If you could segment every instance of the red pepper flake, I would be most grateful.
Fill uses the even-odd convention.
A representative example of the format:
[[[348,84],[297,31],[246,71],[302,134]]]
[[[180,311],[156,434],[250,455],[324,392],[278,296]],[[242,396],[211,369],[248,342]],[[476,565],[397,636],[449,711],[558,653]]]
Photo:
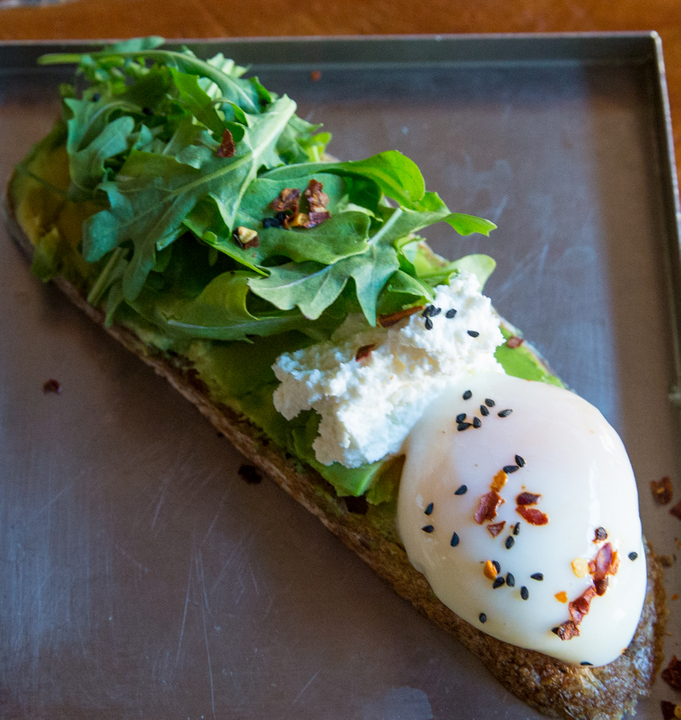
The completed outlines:
[[[372,351],[376,346],[376,344],[370,344],[360,347],[357,351],[355,357],[355,361],[359,362],[370,355]]]
[[[256,467],[248,464],[245,464],[240,466],[238,470],[238,474],[249,484],[257,484],[261,482],[262,478]]]
[[[577,626],[573,621],[569,620],[564,622],[560,626],[553,628],[553,632],[562,640],[568,640],[572,638],[581,635]]]
[[[527,492],[523,492],[517,496],[516,501],[517,505],[522,506],[532,505],[536,504],[541,496],[540,494],[535,494]]]
[[[666,505],[672,500],[673,490],[670,477],[664,477],[658,481],[654,480],[650,481],[651,490],[654,498],[660,505]]]
[[[506,342],[507,347],[511,349],[515,349],[519,347],[524,343],[524,339],[514,335],[509,338]]]
[[[516,512],[520,514],[529,524],[539,526],[547,524],[549,520],[548,516],[539,510],[534,508],[529,508],[522,506],[516,507]]]
[[[309,182],[307,187],[304,192],[304,196],[308,202],[310,212],[321,212],[326,211],[329,200],[329,197],[323,191],[323,184],[313,178]]]
[[[319,70],[315,70],[310,72],[310,80],[313,82],[318,82],[321,78],[323,73]]]
[[[491,491],[481,497],[480,502],[475,514],[475,521],[479,524],[483,524],[483,522],[493,520],[496,516],[498,507],[505,502],[496,491]]]
[[[608,585],[608,575],[615,575],[619,567],[619,560],[617,552],[613,552],[612,546],[609,542],[600,548],[593,563],[590,563],[590,569],[592,569],[594,586],[597,595],[602,596],[606,592]]]
[[[232,134],[228,128],[223,131],[222,142],[217,152],[217,156],[223,158],[231,158],[235,153],[235,143]]]
[[[271,202],[272,209],[276,212],[284,212],[293,215],[297,215],[299,208],[299,203],[301,191],[295,188],[284,188],[280,193],[278,197]]]
[[[681,520],[681,501],[679,501],[674,507],[670,509],[669,513],[678,519]]]
[[[389,314],[379,316],[378,321],[379,325],[384,328],[390,327],[405,318],[422,311],[425,306],[423,305],[419,305]]]
[[[57,380],[53,379],[49,379],[43,383],[42,390],[44,394],[52,393],[57,394],[61,394],[61,388],[60,384]]]
[[[674,654],[668,666],[662,671],[661,676],[664,681],[674,690],[681,691],[681,660],[680,662]]]
[[[506,521],[502,521],[500,522],[488,525],[487,528],[490,533],[493,537],[497,537],[501,533],[505,526]]]
[[[675,712],[676,706],[674,703],[666,701],[661,701],[661,709],[663,717],[663,720],[675,720],[676,717]]]
[[[593,587],[588,587],[581,596],[569,603],[568,608],[571,618],[575,625],[579,625],[584,617],[588,614],[591,601],[597,593]]]

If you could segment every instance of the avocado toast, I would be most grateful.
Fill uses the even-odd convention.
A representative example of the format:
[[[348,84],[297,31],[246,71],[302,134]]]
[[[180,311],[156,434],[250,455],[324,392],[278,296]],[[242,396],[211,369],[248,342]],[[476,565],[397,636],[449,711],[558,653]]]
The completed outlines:
[[[10,194],[10,215],[18,219],[24,229],[31,233],[31,218],[37,219],[37,233],[40,237],[34,237],[38,250],[34,253],[34,268],[44,279],[54,274],[60,286],[64,287],[64,281],[59,276],[67,278],[71,288],[70,297],[89,296],[96,306],[106,299],[110,331],[170,377],[225,431],[227,427],[239,429],[239,435],[232,435],[237,445],[243,448],[247,437],[251,450],[247,453],[287,486],[292,493],[306,499],[303,503],[323,517],[328,525],[355,547],[371,565],[397,585],[399,592],[430,612],[429,614],[438,616],[435,607],[439,605],[425,586],[418,592],[419,584],[423,585],[423,579],[412,570],[403,554],[400,553],[390,522],[390,490],[394,488],[395,479],[390,467],[354,474],[340,471],[334,475],[327,468],[327,482],[321,480],[308,466],[314,465],[314,458],[309,453],[310,435],[314,436],[314,417],[311,423],[307,416],[304,425],[292,428],[284,426],[284,421],[271,411],[264,409],[268,407],[260,395],[252,389],[257,386],[263,387],[263,377],[272,361],[283,350],[293,349],[290,340],[278,348],[268,341],[267,347],[274,356],[268,357],[256,340],[252,347],[246,343],[227,345],[228,339],[215,341],[213,338],[201,338],[209,341],[182,352],[180,346],[184,342],[186,348],[186,335],[181,336],[178,342],[177,336],[170,342],[167,334],[160,339],[155,326],[148,319],[129,314],[127,302],[115,305],[115,283],[105,285],[108,278],[125,277],[126,268],[116,268],[115,263],[122,259],[122,251],[113,257],[116,249],[110,250],[98,261],[96,277],[87,277],[87,271],[78,275],[79,270],[91,266],[80,265],[80,261],[74,258],[68,261],[69,249],[79,244],[81,238],[77,232],[83,218],[93,215],[96,209],[86,204],[92,202],[92,198],[64,203],[60,200],[55,209],[60,214],[56,223],[55,216],[50,214],[49,197],[54,197],[54,192],[45,186],[45,181],[60,186],[55,176],[62,171],[54,157],[45,161],[52,150],[57,154],[63,152],[63,127],[61,137],[58,129],[23,167],[27,171],[18,175]],[[516,674],[506,668],[504,671],[502,659],[506,656],[499,648],[500,644],[470,628],[467,630],[474,634],[466,640],[466,630],[460,626],[456,634],[461,635],[468,646],[477,644],[470,638],[479,636],[482,644],[476,647],[479,654],[486,658],[487,665],[501,663],[494,673],[498,676],[504,676],[505,683],[519,695],[545,710],[548,703],[555,705],[554,712],[566,712],[560,706],[560,694],[553,688],[544,698],[535,688],[532,692],[517,679]],[[514,349],[506,347],[500,353],[501,356],[505,351],[516,363],[522,357],[525,370],[516,370],[521,375],[524,372],[534,373],[533,378],[549,378],[549,373],[527,345]],[[619,706],[620,711],[642,687],[640,677],[634,682],[628,671],[617,670],[624,679],[622,687],[629,689],[618,696],[611,707]],[[243,383],[243,367],[249,367],[245,376],[248,382],[254,381],[241,397],[235,396],[237,383],[230,377],[219,377],[216,367],[235,367],[239,369],[239,383]],[[368,489],[368,512],[364,516],[346,512],[348,503],[339,498],[339,495],[362,496]],[[518,653],[528,657],[522,663],[529,664],[541,674],[541,668],[555,668],[558,664],[534,653],[526,653],[513,649],[514,662],[520,666]],[[417,307],[427,300],[426,288],[421,288],[422,295],[412,294],[409,302],[396,307],[387,305],[380,307],[376,314],[386,317],[405,308]],[[457,268],[450,265],[449,268],[420,247],[419,259],[429,263],[429,273],[436,274],[443,267],[443,272],[454,272]],[[266,322],[286,323],[304,323],[299,313],[295,319],[289,309],[278,308],[284,311],[275,316],[270,311]],[[282,475],[282,465],[277,472],[273,464],[275,460],[283,461],[281,448],[289,450],[289,464],[283,467],[289,469]],[[223,242],[223,248],[237,255],[238,250],[248,249],[239,247],[229,234],[226,237],[228,243]],[[603,671],[571,670],[577,682]],[[176,313],[172,323],[177,328],[177,323],[186,325],[199,325],[185,321],[196,317]],[[279,192],[268,192],[268,205],[280,195],[282,190],[294,185],[289,178]],[[153,112],[154,108],[138,107],[134,112],[142,119],[145,116],[155,120],[154,116],[144,112],[145,108]],[[219,152],[219,134],[216,131],[213,138],[212,153]],[[150,272],[157,274],[163,261],[168,263],[162,272],[172,267],[173,259],[164,260]],[[565,698],[566,707],[572,702],[572,714],[581,701]],[[314,228],[288,230],[302,236]],[[331,327],[338,320],[330,313],[326,316]],[[101,311],[89,308],[89,313],[101,318]],[[215,328],[217,323],[209,326],[202,317],[202,333],[206,327]],[[254,365],[254,359],[264,362],[262,370]],[[308,186],[308,179],[299,184],[302,192]],[[326,332],[323,323],[317,323],[317,331]],[[331,217],[336,217],[337,210],[331,202]],[[650,649],[653,646],[649,634],[645,644]],[[207,247],[211,237],[200,236]],[[71,244],[64,239],[69,237],[69,222],[71,222]],[[452,624],[452,620],[439,619],[441,624]],[[66,184],[61,176],[61,190],[66,191]],[[320,262],[319,259],[303,259],[302,262]],[[135,280],[136,276],[133,270],[126,276]],[[406,200],[412,202],[419,197],[416,191],[411,199]],[[95,105],[102,99],[87,99]],[[42,181],[45,193],[35,183]],[[405,213],[414,210],[405,203]],[[297,342],[310,342],[304,338],[297,337]],[[641,657],[641,648],[636,648],[637,657]],[[30,183],[26,192],[26,184],[22,191],[21,183]],[[37,204],[40,208],[38,215],[33,211]],[[390,562],[390,558],[399,558],[396,564]],[[327,182],[324,191],[331,190],[330,184]],[[261,428],[257,431],[253,429],[253,422]],[[104,237],[106,232],[98,232],[97,237]],[[208,255],[210,248],[200,246]],[[179,238],[175,248],[185,241]],[[81,190],[88,184],[78,183]],[[349,168],[339,169],[339,172],[348,172]],[[268,211],[268,217],[274,217],[274,212]],[[267,233],[261,232],[261,243]],[[92,96],[97,92],[97,88],[92,87]],[[550,683],[543,683],[542,687],[551,687]],[[120,117],[109,118],[116,123]],[[507,331],[509,336],[514,333],[510,328]],[[479,264],[485,262],[482,258],[476,261]],[[411,275],[412,279],[418,280],[419,276]],[[219,364],[212,359],[219,356]],[[132,132],[141,132],[134,126]],[[326,482],[334,484],[335,491]],[[178,82],[188,82],[185,77]],[[332,166],[327,167],[331,176]],[[514,372],[508,365],[507,372]],[[103,165],[105,173],[110,169]],[[290,458],[294,451],[296,459]],[[31,199],[22,205],[22,200]],[[403,278],[404,284],[410,281]],[[225,258],[219,258],[217,264]],[[198,295],[195,295],[191,299],[194,300]]]

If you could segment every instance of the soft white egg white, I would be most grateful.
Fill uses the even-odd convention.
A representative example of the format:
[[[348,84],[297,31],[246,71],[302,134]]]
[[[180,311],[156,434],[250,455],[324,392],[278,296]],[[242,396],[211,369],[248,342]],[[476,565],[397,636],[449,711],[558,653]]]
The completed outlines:
[[[398,529],[412,564],[425,575],[438,598],[466,621],[498,639],[576,664],[604,665],[616,659],[630,643],[639,621],[646,590],[646,564],[639,515],[636,483],[627,453],[618,435],[595,407],[566,389],[494,373],[461,376],[430,405],[405,442],[406,459],[398,499]],[[564,641],[552,630],[570,619],[569,604],[595,583],[590,572],[577,574],[609,542],[619,561],[616,573],[608,575],[606,592],[592,598],[588,613],[578,625],[580,635]],[[497,491],[503,501],[493,519],[477,523],[475,517],[482,497],[489,492],[496,476],[506,483]],[[541,496],[530,506],[549,518],[545,525],[532,525],[517,512],[517,498],[523,491]],[[498,563],[504,584],[496,588],[484,570],[487,560]],[[505,521],[501,532],[494,538],[488,526]],[[465,412],[465,423],[478,423],[462,429],[456,417]],[[607,538],[595,539],[598,527],[607,531]],[[506,467],[518,469],[498,475]]]

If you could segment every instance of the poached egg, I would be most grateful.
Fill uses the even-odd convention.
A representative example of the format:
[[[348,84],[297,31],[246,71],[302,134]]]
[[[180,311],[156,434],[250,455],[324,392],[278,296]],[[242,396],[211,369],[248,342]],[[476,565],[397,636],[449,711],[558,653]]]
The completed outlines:
[[[407,438],[403,449],[406,455],[398,499],[398,529],[412,565],[425,575],[438,598],[466,622],[503,641],[552,656],[572,664],[603,665],[615,660],[629,645],[638,624],[646,592],[646,566],[634,473],[621,439],[596,408],[572,392],[554,386],[497,373],[462,375],[430,404]]]

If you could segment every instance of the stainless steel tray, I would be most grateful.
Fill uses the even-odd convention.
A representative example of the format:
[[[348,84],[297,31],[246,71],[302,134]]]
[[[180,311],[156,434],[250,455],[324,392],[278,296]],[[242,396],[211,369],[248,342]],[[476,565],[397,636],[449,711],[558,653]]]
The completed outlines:
[[[10,718],[206,718],[352,720],[539,717],[493,681],[479,662],[400,599],[316,521],[272,484],[248,485],[236,475],[242,459],[183,399],[78,312],[52,287],[40,285],[0,227],[0,716]],[[669,474],[681,498],[679,421],[668,396],[679,376],[678,331],[681,280],[674,167],[661,49],[656,34],[362,38],[213,41],[191,45],[202,56],[221,51],[250,66],[267,86],[298,99],[303,114],[336,134],[330,151],[349,160],[394,147],[420,163],[430,188],[439,191],[451,208],[492,218],[500,226],[491,238],[459,238],[439,225],[428,234],[437,250],[451,256],[478,251],[492,254],[500,264],[487,289],[497,308],[532,339],[570,386],[599,407],[622,434],[639,478],[644,531],[658,552],[674,555],[681,524],[652,501],[648,482]],[[50,126],[58,110],[56,87],[72,70],[33,67],[38,54],[65,49],[63,44],[0,44],[0,178]],[[652,698],[639,704],[642,717],[658,718],[660,699],[680,699],[659,681]],[[666,654],[679,653],[679,616],[674,601]],[[44,395],[40,388],[49,377],[61,382],[62,395]],[[669,592],[681,592],[678,571],[668,570]]]

